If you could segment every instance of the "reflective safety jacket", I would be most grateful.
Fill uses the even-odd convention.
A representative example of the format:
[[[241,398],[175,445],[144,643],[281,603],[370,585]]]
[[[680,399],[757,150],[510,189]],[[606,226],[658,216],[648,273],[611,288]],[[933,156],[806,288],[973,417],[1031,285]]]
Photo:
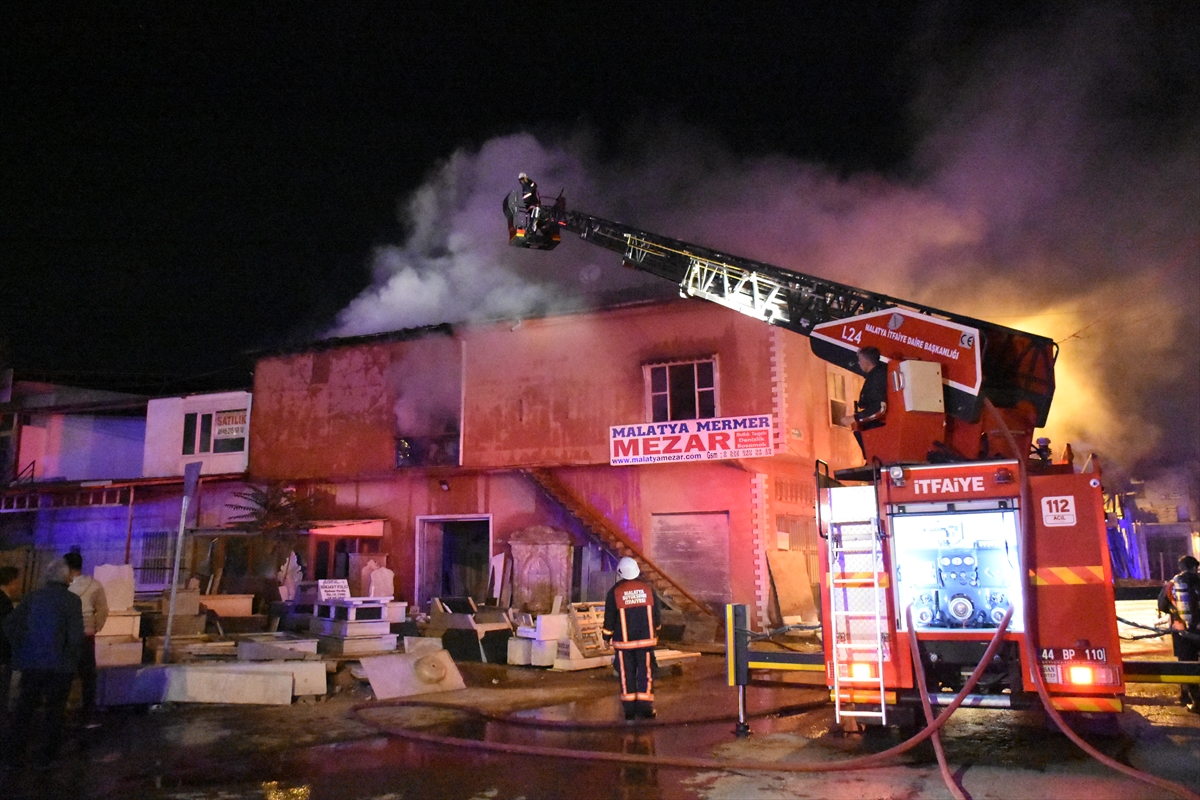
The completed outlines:
[[[603,635],[606,639],[612,639],[613,647],[618,650],[657,646],[657,632],[661,625],[653,587],[646,580],[619,580],[606,596]]]

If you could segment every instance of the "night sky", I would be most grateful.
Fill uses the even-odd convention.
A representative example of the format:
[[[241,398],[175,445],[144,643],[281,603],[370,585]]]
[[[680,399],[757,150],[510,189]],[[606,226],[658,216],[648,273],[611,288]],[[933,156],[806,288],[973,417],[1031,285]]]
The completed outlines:
[[[543,142],[587,132],[599,163],[627,154],[632,130],[676,125],[700,132],[735,157],[808,161],[837,176],[909,181],[927,167],[929,121],[1001,38],[1054,29],[1089,5],[1044,3],[468,4],[358,3],[86,4],[69,16],[48,13],[40,4],[6,3],[0,10],[0,49],[4,87],[0,135],[0,357],[24,374],[152,391],[248,384],[247,352],[284,346],[328,332],[341,311],[371,285],[375,249],[404,241],[412,224],[397,209],[457,151],[471,152],[493,138],[528,132]],[[1177,105],[1196,108],[1196,11],[1192,3],[1131,3],[1157,69],[1136,113],[1178,125]],[[1107,4],[1104,12],[1127,13],[1121,4]]]

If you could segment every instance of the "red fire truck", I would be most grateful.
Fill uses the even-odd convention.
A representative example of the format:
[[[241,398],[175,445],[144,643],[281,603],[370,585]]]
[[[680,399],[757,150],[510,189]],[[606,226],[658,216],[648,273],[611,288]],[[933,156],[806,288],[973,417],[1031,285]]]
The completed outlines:
[[[858,349],[870,345],[879,349],[888,379],[885,425],[861,431],[867,465],[830,474],[818,464],[819,525],[824,551],[821,598],[824,653],[764,652],[751,646],[744,605],[726,607],[730,683],[740,687],[742,701],[751,669],[823,670],[838,714],[875,724],[912,723],[922,677],[931,703],[947,703],[973,672],[983,671],[964,702],[979,707],[1015,708],[1050,702],[1058,711],[1120,712],[1124,686],[1098,463],[1091,459],[1081,472],[1051,460],[1047,440],[1034,441],[1034,429],[1044,426],[1054,392],[1055,344],[1051,339],[674,240],[568,209],[561,197],[554,205],[527,208],[512,194],[505,202],[511,245],[539,249],[554,248],[563,229],[622,255],[625,265],[678,283],[682,295],[702,298],[809,337],[816,356],[858,373]],[[915,674],[911,638],[918,639],[922,675]]]

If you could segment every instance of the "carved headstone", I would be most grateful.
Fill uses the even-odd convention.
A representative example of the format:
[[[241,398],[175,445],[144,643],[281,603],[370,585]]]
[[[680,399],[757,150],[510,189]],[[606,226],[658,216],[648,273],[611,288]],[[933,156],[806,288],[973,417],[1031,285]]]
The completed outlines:
[[[381,567],[371,572],[369,579],[367,596],[372,597],[393,597],[395,593],[394,582],[394,572],[386,567]]]
[[[543,613],[551,611],[555,596],[570,597],[571,593],[573,548],[570,535],[566,532],[545,526],[533,526],[513,534],[508,541],[513,560],[512,584],[513,588],[512,606],[525,611]]]

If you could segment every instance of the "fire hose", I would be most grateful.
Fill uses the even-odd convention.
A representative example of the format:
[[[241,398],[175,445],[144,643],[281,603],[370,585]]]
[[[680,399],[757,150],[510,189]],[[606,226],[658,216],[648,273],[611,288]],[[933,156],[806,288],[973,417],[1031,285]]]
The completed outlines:
[[[914,669],[927,726],[909,739],[881,752],[828,764],[776,764],[768,766],[759,761],[731,761],[707,758],[573,750],[566,748],[475,740],[392,727],[367,718],[362,712],[385,707],[419,707],[447,709],[502,723],[564,728],[626,727],[620,723],[588,725],[531,721],[443,703],[415,700],[395,700],[361,704],[351,709],[354,716],[364,724],[398,738],[429,744],[492,752],[590,761],[705,770],[806,773],[850,771],[870,768],[914,748],[927,739],[932,739],[942,778],[956,800],[964,800],[967,796],[950,772],[940,740],[939,731],[977,685],[999,646],[1013,614],[1011,606],[998,627],[982,657],[967,681],[941,713],[934,717],[927,689],[916,635],[909,637]],[[1032,675],[1035,688],[1046,713],[1064,735],[1099,763],[1136,780],[1152,785],[1189,800],[1200,800],[1200,795],[1178,783],[1143,772],[1115,760],[1095,749],[1069,727],[1049,696],[1037,654],[1029,604],[1023,609],[1026,617],[1021,635],[1034,661]],[[1030,513],[1029,481],[1026,465],[1020,461],[1021,503],[1026,516]],[[1026,575],[1030,525],[1027,521],[1019,557],[1021,574]],[[1011,434],[1003,423],[999,424],[1015,454],[1017,450]],[[984,400],[984,407],[999,421],[999,416],[991,402]],[[678,725],[719,720],[686,720]],[[673,723],[657,721],[645,724],[662,726]],[[909,631],[913,630],[910,607],[908,611]]]
[[[1039,651],[1032,632],[1034,627],[1029,603],[1024,608],[1025,622],[1023,626],[1022,637],[1033,661],[1032,678],[1037,693],[1048,716],[1068,738],[1086,753],[1102,764],[1137,780],[1153,785],[1190,800],[1200,800],[1200,795],[1182,785],[1138,770],[1115,760],[1099,752],[1069,727],[1060,713],[1054,706],[1048,692],[1038,655]],[[1030,484],[1027,465],[1016,445],[1011,432],[990,400],[985,399],[983,405],[1004,436],[1011,450],[1017,458],[1020,476],[1020,500],[1022,512],[1025,516],[1025,523],[1022,527],[1023,539],[1019,552],[1020,576],[1028,575],[1028,559],[1031,546],[1030,533],[1033,528]]]

